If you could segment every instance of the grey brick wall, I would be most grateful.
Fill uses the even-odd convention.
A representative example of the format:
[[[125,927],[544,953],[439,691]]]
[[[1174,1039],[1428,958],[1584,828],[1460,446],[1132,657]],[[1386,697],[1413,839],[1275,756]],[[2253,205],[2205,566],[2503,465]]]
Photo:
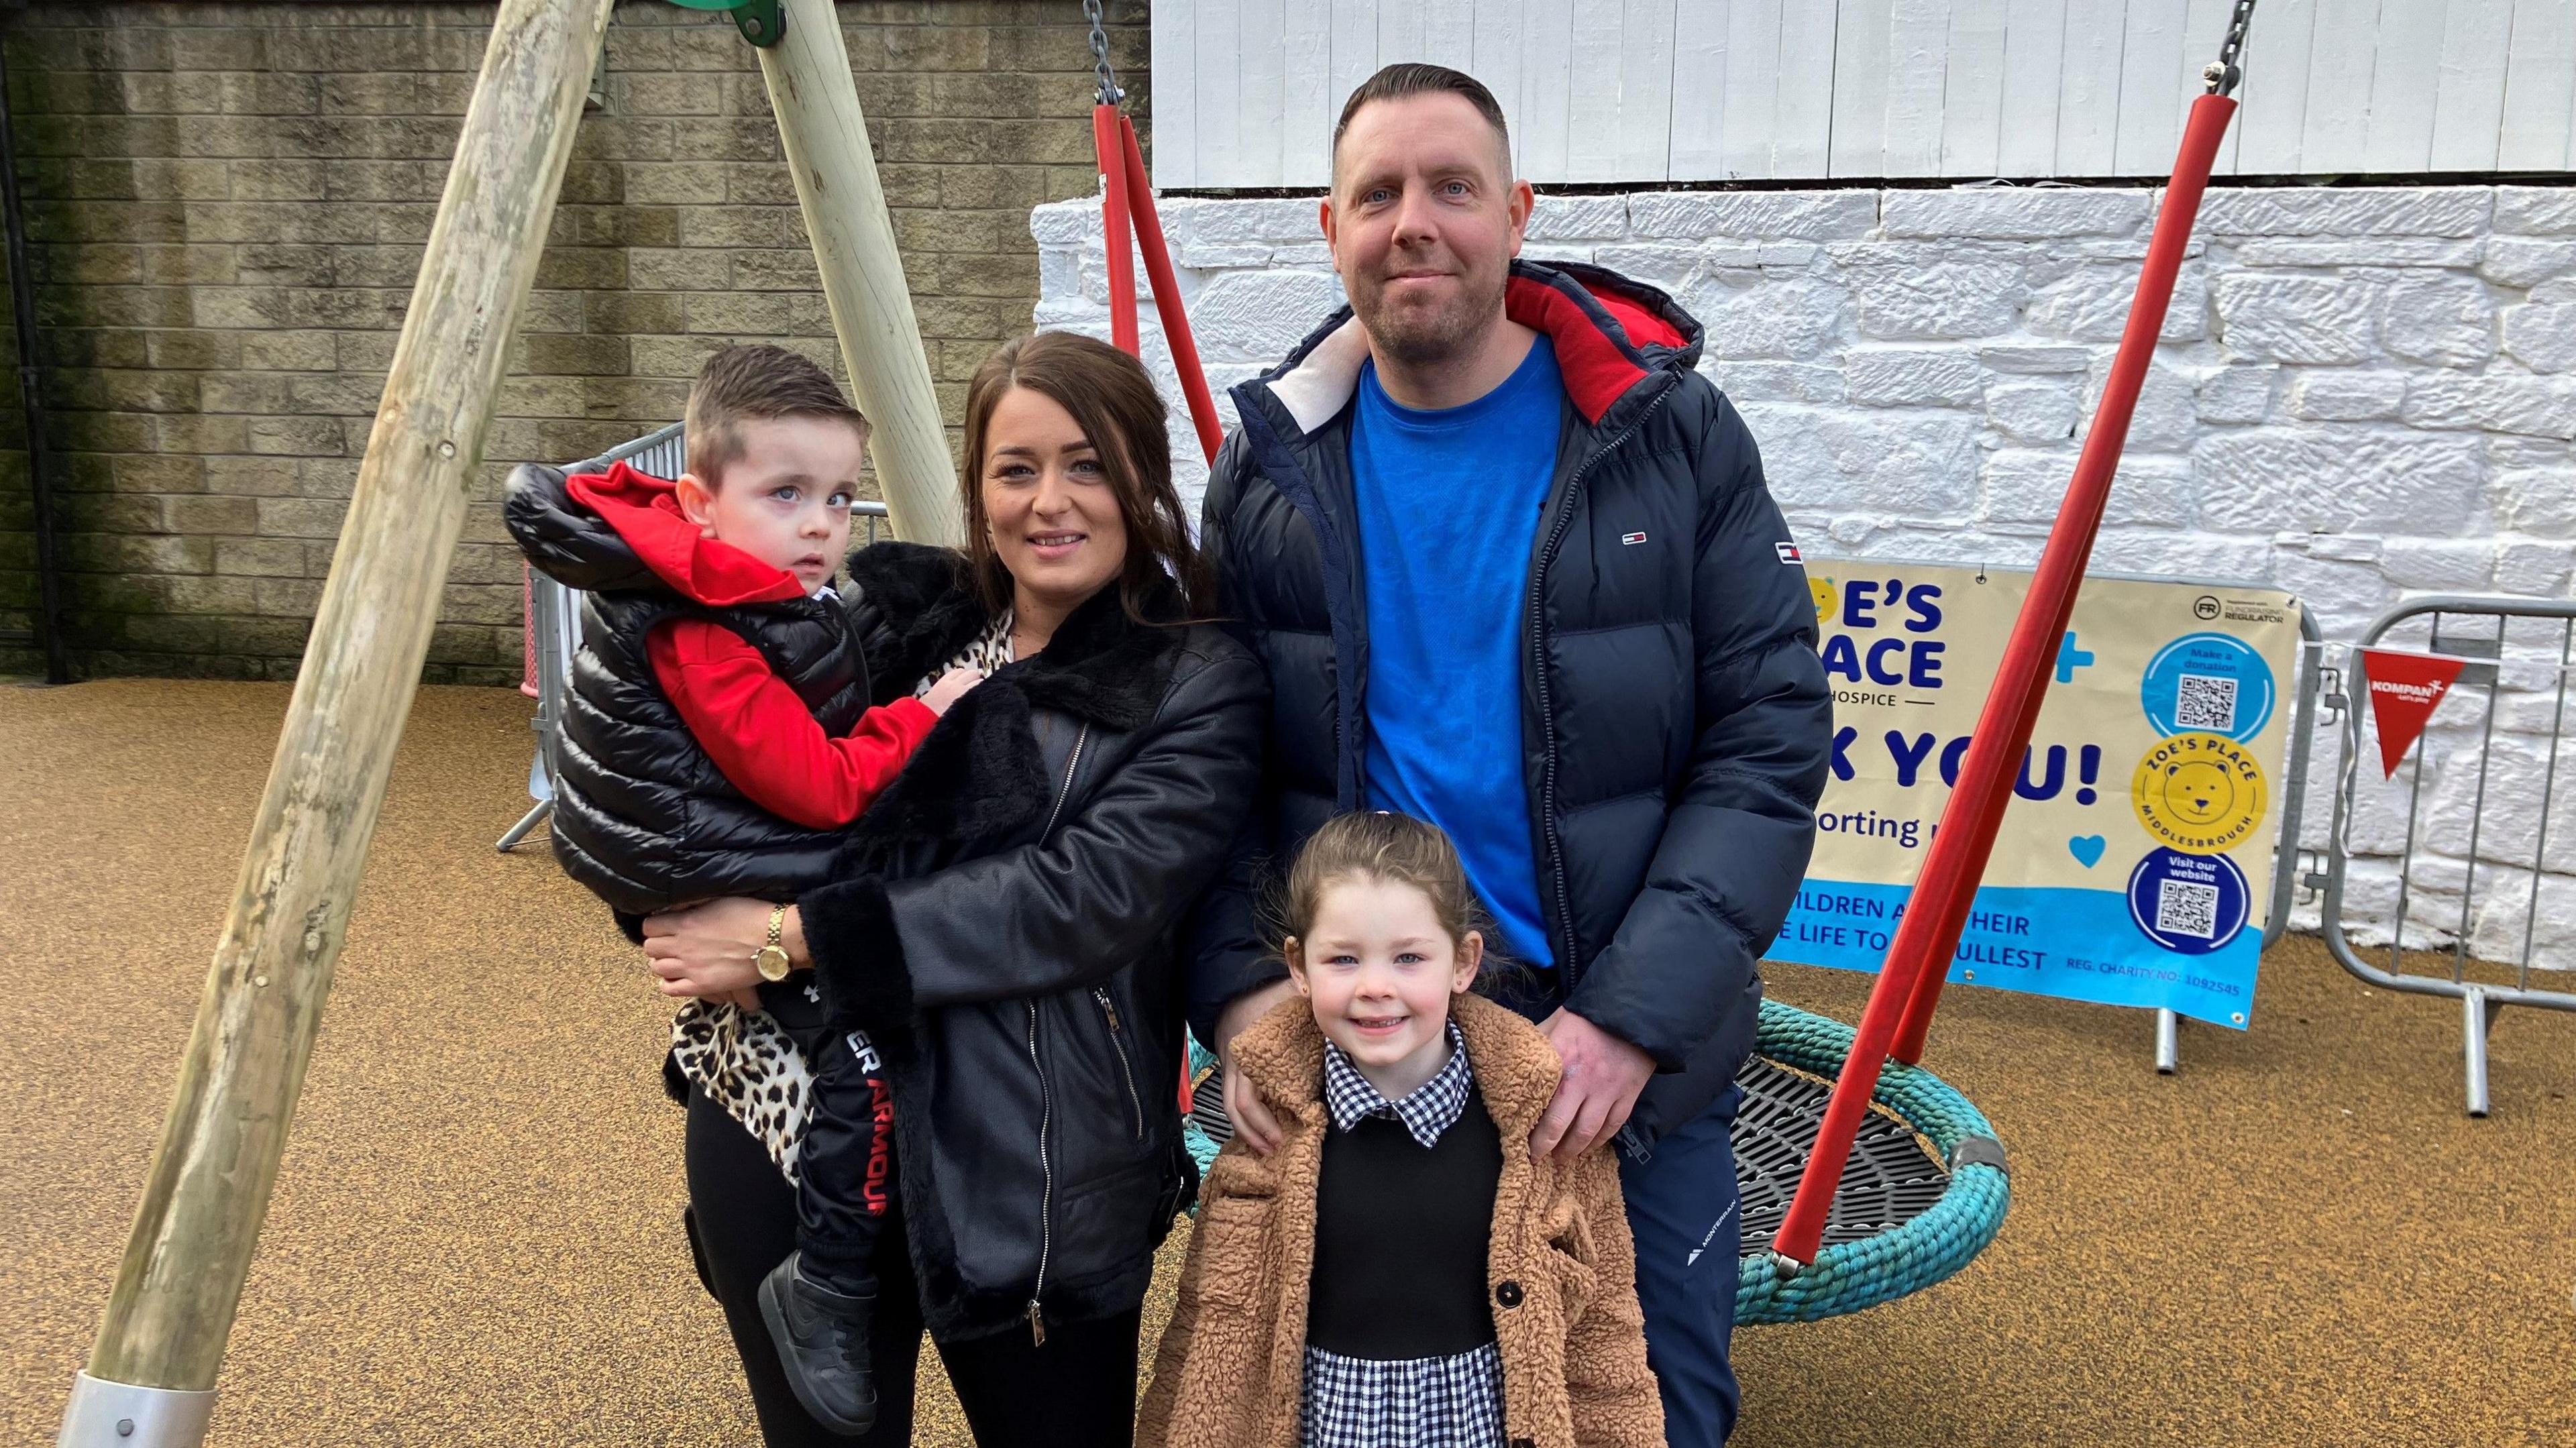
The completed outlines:
[[[4,37],[31,233],[65,578],[66,632],[79,673],[291,677],[320,591],[493,14],[491,4],[40,4],[10,17]],[[497,519],[500,482],[513,462],[574,460],[676,418],[702,357],[731,340],[781,340],[841,369],[753,52],[722,17],[634,0],[617,5],[606,43],[601,107],[586,115],[490,433],[425,676],[436,682],[516,682],[520,666],[520,566]],[[1029,208],[1091,191],[1089,54],[1079,8],[1062,0],[867,1],[838,7],[923,330],[952,430],[970,371],[996,343],[1029,327],[1039,285]],[[36,588],[24,452],[0,452],[0,636],[32,628]],[[1112,6],[1114,56],[1145,114],[1146,32],[1142,0]],[[13,377],[0,381],[0,448],[23,448]],[[0,642],[0,673],[37,669],[33,648]]]

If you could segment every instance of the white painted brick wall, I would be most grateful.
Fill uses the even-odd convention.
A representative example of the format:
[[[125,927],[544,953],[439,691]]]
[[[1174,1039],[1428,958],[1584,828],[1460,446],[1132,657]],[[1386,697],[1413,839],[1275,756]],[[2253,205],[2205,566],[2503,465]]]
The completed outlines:
[[[2277,585],[2298,593],[2330,640],[2348,640],[2400,598],[2435,590],[2570,597],[2576,534],[2576,189],[2510,187],[2224,188],[2208,193],[2096,548],[2098,568]],[[1704,371],[1733,397],[1763,447],[1770,485],[1813,555],[2030,564],[2053,517],[2120,332],[2159,195],[2151,189],[2045,188],[1637,193],[1541,199],[1524,255],[1603,264],[1668,290],[1708,328]],[[2560,752],[2536,911],[2529,904],[2557,676],[2507,670],[2481,811],[2476,804],[2485,691],[2464,691],[2427,735],[2408,944],[2458,938],[2470,817],[2483,817],[2467,938],[2488,957],[2518,958],[2528,913],[2536,964],[2576,968],[2576,746]],[[1173,199],[1160,203],[1197,339],[1229,429],[1227,386],[1264,370],[1340,302],[1311,199]],[[1031,226],[1043,253],[1038,324],[1108,335],[1097,200],[1040,206]],[[2382,942],[2395,912],[2409,775],[2382,786],[2372,759],[2356,807],[2349,926]],[[2340,729],[2320,728],[2302,842],[2324,842],[2340,765]],[[1205,479],[1188,427],[1175,422],[1176,467],[1193,499]],[[1183,403],[1146,301],[1147,352],[1179,419]]]

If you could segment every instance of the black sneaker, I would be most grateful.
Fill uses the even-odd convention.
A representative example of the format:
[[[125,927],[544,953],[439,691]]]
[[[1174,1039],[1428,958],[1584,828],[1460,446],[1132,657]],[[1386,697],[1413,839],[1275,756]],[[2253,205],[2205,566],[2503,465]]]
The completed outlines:
[[[846,1436],[866,1435],[876,1422],[878,1399],[870,1364],[869,1334],[875,1296],[844,1294],[826,1287],[800,1271],[800,1255],[792,1254],[764,1280],[758,1293],[762,1314],[779,1353],[787,1381],[805,1411],[828,1429]]]

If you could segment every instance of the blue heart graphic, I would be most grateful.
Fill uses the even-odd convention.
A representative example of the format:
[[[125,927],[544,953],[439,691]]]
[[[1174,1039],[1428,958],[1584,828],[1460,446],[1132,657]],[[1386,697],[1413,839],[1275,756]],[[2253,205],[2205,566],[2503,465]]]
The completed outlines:
[[[2071,837],[2068,842],[2070,853],[2088,869],[2097,865],[2104,855],[2106,848],[2105,838],[2098,835]]]

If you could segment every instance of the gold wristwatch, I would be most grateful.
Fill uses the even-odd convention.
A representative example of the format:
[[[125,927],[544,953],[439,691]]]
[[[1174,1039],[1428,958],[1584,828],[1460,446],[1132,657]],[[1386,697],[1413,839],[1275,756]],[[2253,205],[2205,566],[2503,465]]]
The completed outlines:
[[[771,982],[783,981],[789,973],[791,961],[782,943],[783,920],[788,906],[782,904],[774,907],[769,920],[766,943],[756,952],[753,960],[758,973],[763,980]]]

